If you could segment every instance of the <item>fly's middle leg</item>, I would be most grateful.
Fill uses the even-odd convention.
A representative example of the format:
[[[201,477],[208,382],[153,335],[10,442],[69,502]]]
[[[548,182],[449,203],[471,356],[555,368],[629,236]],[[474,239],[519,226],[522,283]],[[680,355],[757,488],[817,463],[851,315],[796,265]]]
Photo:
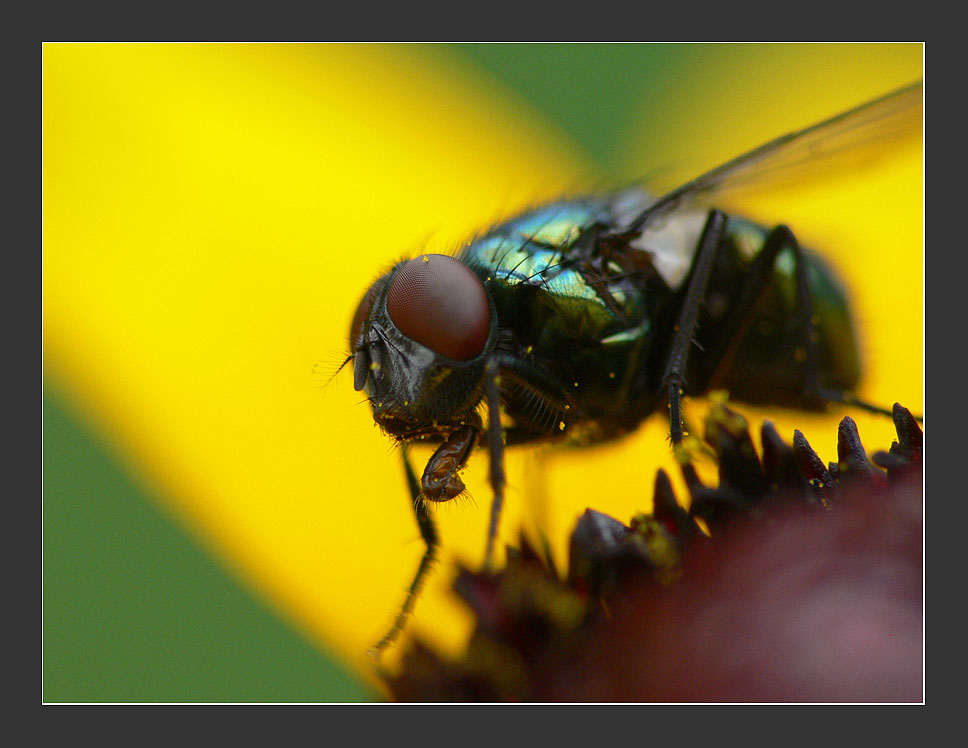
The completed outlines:
[[[714,263],[726,232],[727,216],[718,210],[711,210],[708,215],[690,271],[686,295],[681,308],[670,347],[662,382],[668,393],[670,412],[670,437],[674,446],[681,442],[684,434],[682,421],[681,400],[690,347],[693,341],[700,308],[705,296]]]
[[[499,367],[496,359],[492,357],[488,362],[485,369],[485,394],[488,411],[487,442],[489,457],[489,476],[493,493],[493,497],[485,551],[485,569],[490,570],[493,566],[494,547],[503,503],[506,478],[503,462],[504,445],[500,414],[499,377]]]

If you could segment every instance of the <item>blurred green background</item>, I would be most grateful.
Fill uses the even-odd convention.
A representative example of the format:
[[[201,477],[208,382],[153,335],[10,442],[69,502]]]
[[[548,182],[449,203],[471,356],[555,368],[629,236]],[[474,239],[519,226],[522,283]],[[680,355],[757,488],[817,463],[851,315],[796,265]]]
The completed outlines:
[[[379,698],[322,653],[317,644],[306,642],[250,593],[166,513],[137,476],[126,474],[112,453],[59,392],[46,382],[43,411],[43,700],[49,702],[140,702],[245,701],[308,702],[359,701]],[[627,121],[643,122],[644,102],[667,100],[685,71],[703,63],[711,51],[704,46],[633,44],[581,45],[460,44],[414,47],[411,51],[444,66],[454,57],[525,99],[555,127],[572,139],[604,177],[629,178]],[[757,49],[740,47],[733,50],[738,70]],[[647,146],[661,154],[661,142]]]

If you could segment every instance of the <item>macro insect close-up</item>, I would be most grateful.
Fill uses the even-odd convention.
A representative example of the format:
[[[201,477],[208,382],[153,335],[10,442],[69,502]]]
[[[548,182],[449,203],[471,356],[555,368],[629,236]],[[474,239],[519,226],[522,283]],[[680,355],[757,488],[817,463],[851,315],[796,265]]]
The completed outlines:
[[[504,449],[513,445],[555,441],[580,446],[621,438],[661,407],[668,409],[673,450],[684,442],[682,398],[721,389],[740,402],[820,410],[836,402],[890,415],[889,408],[858,400],[853,394],[861,375],[859,350],[844,286],[820,258],[801,247],[789,226],[765,228],[707,206],[734,181],[743,185],[808,158],[810,167],[855,147],[905,136],[920,127],[923,90],[919,81],[816,124],[781,136],[659,196],[637,185],[604,195],[562,200],[534,209],[482,233],[453,255],[427,253],[399,263],[367,289],[353,318],[349,335],[355,390],[366,390],[376,423],[402,445],[427,441],[439,443],[418,481],[403,451],[415,517],[427,548],[396,623],[375,646],[377,653],[397,638],[440,543],[428,505],[452,500],[466,489],[459,473],[479,442],[489,451],[492,498],[484,565],[491,569],[505,486]]]
[[[894,402],[923,416],[923,44],[46,44],[44,48],[44,691],[45,701],[352,701],[427,697],[387,684],[417,650],[460,659],[480,624],[453,587],[470,572],[497,580],[533,547],[561,581],[568,576],[574,537],[588,508],[629,526],[638,512],[651,512],[658,471],[688,508],[691,468],[711,487],[722,465],[704,439],[709,412],[723,404],[746,419],[756,453],[765,453],[760,427],[769,422],[787,445],[798,432],[824,463],[836,460],[838,423],[850,417],[871,455],[900,439]]]

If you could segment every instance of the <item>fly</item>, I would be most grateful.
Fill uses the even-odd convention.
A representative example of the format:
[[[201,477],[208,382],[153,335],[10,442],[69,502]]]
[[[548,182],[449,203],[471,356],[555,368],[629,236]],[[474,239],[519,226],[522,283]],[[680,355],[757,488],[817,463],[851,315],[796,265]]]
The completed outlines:
[[[585,445],[627,434],[660,407],[668,407],[673,447],[683,440],[681,398],[723,387],[738,401],[814,410],[834,401],[889,414],[850,395],[861,379],[858,349],[845,291],[823,260],[803,248],[785,224],[769,229],[705,206],[729,187],[802,162],[826,158],[852,143],[891,136],[919,121],[923,86],[918,82],[810,127],[779,137],[657,198],[638,186],[608,194],[560,201],[524,213],[469,242],[454,255],[426,254],[397,264],[368,289],[354,315],[349,336],[356,389],[366,391],[376,423],[403,446],[404,465],[425,552],[394,625],[372,650],[376,656],[400,634],[438,549],[438,536],[427,503],[449,501],[465,490],[459,473],[476,445],[487,447],[492,500],[484,564],[490,568],[505,489],[504,446],[558,440]],[[407,457],[406,446],[419,440],[440,443],[418,479]]]

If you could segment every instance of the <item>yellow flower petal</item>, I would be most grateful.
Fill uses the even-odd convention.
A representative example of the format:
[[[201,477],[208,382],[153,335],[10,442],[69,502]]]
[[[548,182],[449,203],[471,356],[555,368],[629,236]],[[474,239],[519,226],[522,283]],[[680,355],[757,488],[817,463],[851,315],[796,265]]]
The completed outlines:
[[[44,47],[44,336],[47,373],[80,402],[141,474],[160,487],[179,515],[278,608],[311,636],[332,643],[359,668],[369,647],[389,624],[413,572],[419,541],[399,463],[344,375],[327,388],[325,379],[345,353],[350,320],[357,301],[376,272],[402,254],[427,247],[449,249],[474,228],[526,200],[546,197],[580,176],[575,155],[537,130],[526,111],[509,118],[513,105],[466,83],[460,70],[433,68],[399,48],[301,45],[55,45]],[[473,533],[483,550],[483,523]]]

